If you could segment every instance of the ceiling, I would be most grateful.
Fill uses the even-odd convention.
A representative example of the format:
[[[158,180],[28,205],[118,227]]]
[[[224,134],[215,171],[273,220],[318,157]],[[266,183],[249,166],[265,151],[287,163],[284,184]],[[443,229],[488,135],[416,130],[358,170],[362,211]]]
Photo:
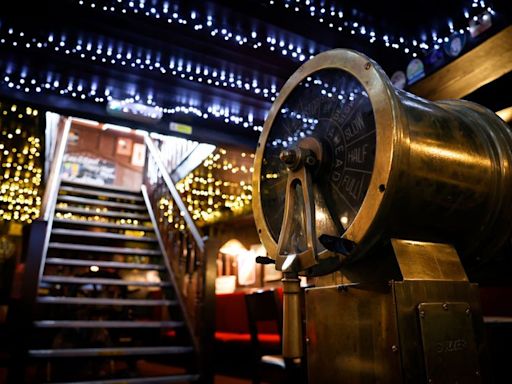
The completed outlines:
[[[332,1],[324,0],[228,0],[207,1],[191,0],[176,1],[138,0],[42,0],[29,7],[25,2],[12,2],[8,10],[0,11],[0,68],[4,75],[0,79],[0,95],[63,113],[165,133],[171,133],[217,144],[254,147],[271,103],[288,77],[307,59],[325,50],[340,47],[359,50],[379,63],[389,76],[406,69],[412,59],[421,59],[424,65],[423,81],[512,24],[512,4],[509,0],[481,1],[470,0],[430,1],[421,6],[418,2],[390,0],[386,2],[363,0]],[[511,92],[512,80],[510,72],[474,90],[467,98],[493,108],[512,106]],[[121,114],[115,109],[107,109],[108,101],[134,105],[139,104],[136,115]],[[458,35],[461,50],[454,53],[447,49]],[[468,27],[471,22],[480,25],[481,33],[473,37]],[[406,89],[421,79],[421,73],[406,84]],[[485,29],[485,20],[493,23]]]

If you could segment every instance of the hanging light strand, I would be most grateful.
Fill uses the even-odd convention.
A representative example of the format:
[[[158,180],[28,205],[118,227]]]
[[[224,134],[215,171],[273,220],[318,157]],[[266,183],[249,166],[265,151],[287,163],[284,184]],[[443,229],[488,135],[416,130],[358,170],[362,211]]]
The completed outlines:
[[[34,37],[23,31],[17,31],[3,23],[0,23],[0,44],[23,49],[32,49],[56,53],[84,60],[89,60],[90,63],[102,63],[108,65],[135,69],[155,73],[164,76],[205,84],[224,89],[234,89],[254,95],[271,101],[275,100],[280,85],[276,79],[268,80],[263,80],[256,77],[250,78],[241,73],[195,62],[190,59],[173,55],[166,55],[156,50],[134,46],[121,41],[111,41],[107,44],[103,43],[107,38],[82,36],[72,38],[63,33],[59,34],[51,32],[44,37]]]
[[[456,32],[462,34],[471,29],[467,22],[471,19],[476,21],[482,13],[494,16],[495,12],[491,6],[487,5],[485,1],[479,0],[472,0],[461,11],[465,21],[456,27],[453,22],[454,18],[446,18],[446,28],[442,33],[434,28],[427,28],[432,32],[414,37],[406,37],[387,31],[378,31],[372,26],[366,25],[363,19],[355,19],[353,16],[361,12],[351,12],[334,3],[329,6],[323,1],[307,0],[268,0],[269,6],[282,7],[296,14],[299,13],[311,18],[319,24],[338,32],[358,36],[372,44],[377,42],[391,49],[400,50],[413,57],[424,54],[431,48],[440,49],[440,44],[449,42],[449,36]],[[458,16],[458,20],[463,18]]]
[[[0,84],[6,84],[8,88],[14,89],[28,93],[39,93],[65,95],[80,100],[85,100],[103,104],[113,99],[111,88],[107,85],[101,91],[98,86],[94,84],[87,84],[82,81],[73,81],[69,79],[56,78],[52,80],[52,74],[48,73],[43,77],[50,80],[42,81],[38,78],[29,77],[28,74],[8,74],[0,78]],[[253,113],[248,113],[245,117],[234,112],[232,108],[218,104],[211,104],[202,108],[196,106],[183,104],[163,107],[156,105],[156,102],[152,101],[147,104],[154,106],[157,110],[161,110],[163,114],[172,115],[195,115],[206,120],[211,119],[222,121],[226,124],[241,126],[260,132],[263,130],[262,121],[258,123],[255,119]],[[127,102],[141,100],[140,95],[132,98],[125,98]]]

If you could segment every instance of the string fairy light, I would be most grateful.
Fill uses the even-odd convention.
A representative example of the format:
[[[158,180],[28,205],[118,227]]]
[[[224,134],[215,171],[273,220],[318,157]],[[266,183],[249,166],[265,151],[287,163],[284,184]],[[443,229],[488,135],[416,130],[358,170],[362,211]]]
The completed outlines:
[[[259,31],[254,30],[249,34],[238,27],[228,24],[229,18],[222,18],[223,22],[217,22],[218,17],[210,9],[205,11],[184,9],[179,2],[175,2],[171,5],[168,1],[157,4],[147,1],[96,0],[79,0],[77,4],[93,9],[109,13],[117,13],[137,15],[147,17],[171,24],[176,24],[202,34],[238,45],[246,45],[256,49],[264,47],[270,52],[301,62],[307,60],[325,49],[312,41],[302,38],[300,43],[297,42],[298,37],[282,31],[278,33],[273,30],[261,27]],[[414,37],[408,37],[392,34],[388,31],[378,31],[374,27],[366,25],[362,18],[357,19],[355,15],[362,15],[362,12],[350,12],[333,2],[328,6],[325,1],[305,0],[269,0],[264,2],[271,6],[280,6],[294,14],[301,13],[313,18],[316,22],[340,33],[347,33],[367,39],[371,43],[379,42],[390,49],[402,50],[406,54],[415,57],[432,48],[438,49],[440,43],[446,42],[450,35],[456,31],[463,33],[470,28],[466,23],[455,28],[453,18],[447,18],[446,25],[448,29],[445,36],[441,36],[435,28],[431,28],[430,35],[424,34]],[[471,0],[466,7],[461,10],[466,19],[475,18],[478,13],[485,12],[495,16],[495,10],[483,0]]]
[[[449,41],[449,36],[456,32],[463,34],[471,29],[468,23],[469,19],[477,20],[479,15],[483,13],[494,16],[496,14],[493,8],[481,0],[472,0],[461,12],[466,21],[455,28],[453,18],[447,18],[445,30],[441,32],[432,27],[430,34],[424,33],[419,36],[407,38],[398,34],[393,34],[388,31],[378,31],[373,27],[365,24],[363,18],[355,19],[354,15],[361,15],[361,12],[350,12],[334,2],[327,6],[326,1],[304,0],[269,0],[268,4],[272,6],[281,6],[290,12],[301,13],[313,19],[319,24],[324,25],[333,30],[342,33],[348,33],[367,40],[371,43],[379,42],[385,46],[392,49],[401,50],[412,57],[416,57],[420,54],[424,54],[432,48],[439,49],[441,44]]]
[[[19,105],[0,102],[0,161],[2,168],[0,175],[0,219],[8,221],[30,223],[40,215],[41,193],[40,187],[42,179],[41,154],[41,140],[37,136],[38,110],[30,107],[23,107]]]
[[[259,30],[253,28],[250,33],[237,26],[229,25],[225,17],[218,17],[210,7],[203,10],[197,9],[189,10],[182,6],[179,2],[175,2],[171,5],[168,1],[160,2],[156,4],[148,1],[96,0],[78,0],[79,5],[93,9],[100,12],[128,14],[142,16],[170,24],[175,24],[201,34],[206,37],[225,42],[230,42],[237,46],[247,46],[257,50],[264,48],[269,52],[286,57],[294,61],[303,62],[322,50],[315,42],[287,32],[268,29],[260,26]],[[224,22],[217,22],[220,18]]]
[[[0,78],[0,83],[6,84],[8,88],[19,90],[29,94],[30,92],[62,95],[66,95],[76,99],[90,101],[96,103],[103,104],[113,100],[112,92],[109,86],[100,89],[96,83],[66,79],[60,76],[54,80],[52,72],[43,73],[39,72],[38,78],[31,77],[27,74],[8,74]],[[153,106],[164,114],[171,115],[186,115],[193,114],[205,120],[212,118],[222,121],[227,124],[232,124],[241,126],[261,132],[263,128],[263,119],[256,121],[253,113],[249,112],[246,116],[240,115],[234,111],[241,108],[237,106],[230,108],[229,106],[218,103],[205,106],[206,110],[199,107],[185,104],[168,106],[164,107],[157,105],[155,101],[151,100],[148,104]],[[139,95],[124,99],[125,102],[137,101],[141,99]],[[190,100],[191,105],[195,103],[195,100]],[[42,77],[47,80],[41,80]]]
[[[255,154],[242,152],[238,154],[233,151],[227,152],[224,148],[219,148],[204,160],[202,164],[177,183],[176,188],[180,193],[194,221],[200,225],[210,224],[239,215],[247,214],[251,211],[252,191],[251,179],[253,171],[252,165]],[[160,198],[157,205],[161,213],[161,223],[165,220],[175,229],[181,230],[185,228],[184,220],[170,197],[165,195]]]
[[[89,60],[90,64],[101,63],[156,73],[163,76],[201,83],[224,89],[235,89],[243,92],[247,92],[254,96],[273,101],[278,92],[279,80],[270,76],[266,76],[262,79],[237,71],[196,63],[190,58],[173,54],[165,54],[159,51],[147,47],[142,48],[126,42],[105,37],[87,36],[83,34],[76,36],[70,36],[64,33],[58,33],[50,32],[43,37],[38,35],[31,36],[27,31],[18,31],[4,23],[0,23],[0,45],[8,45],[22,49],[35,49],[51,53],[56,52],[63,55],[82,60]],[[104,42],[108,40],[108,45]]]

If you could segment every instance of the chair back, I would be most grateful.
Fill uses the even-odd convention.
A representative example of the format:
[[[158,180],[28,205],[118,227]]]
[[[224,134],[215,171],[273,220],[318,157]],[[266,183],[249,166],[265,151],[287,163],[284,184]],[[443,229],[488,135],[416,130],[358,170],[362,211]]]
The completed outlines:
[[[262,351],[260,340],[258,335],[264,333],[273,333],[277,332],[281,338],[282,332],[282,318],[281,307],[278,294],[274,289],[258,291],[246,295],[245,299],[247,310],[247,315],[253,348],[261,355]]]

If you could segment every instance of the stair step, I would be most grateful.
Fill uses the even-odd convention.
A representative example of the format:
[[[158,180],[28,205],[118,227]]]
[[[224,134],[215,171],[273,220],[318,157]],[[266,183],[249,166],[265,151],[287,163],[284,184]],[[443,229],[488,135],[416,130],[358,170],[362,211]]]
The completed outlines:
[[[149,231],[153,232],[153,227],[151,226],[136,225],[128,224],[121,224],[105,222],[101,222],[90,220],[80,220],[68,219],[54,218],[53,223],[78,225],[82,225],[94,227],[109,228],[123,230],[131,230],[144,231],[149,232]]]
[[[56,206],[56,211],[67,213],[75,213],[84,215],[95,216],[109,217],[122,218],[126,218],[144,220],[149,220],[149,215],[145,214],[138,214],[130,212],[103,211],[88,210],[79,208],[69,207],[64,207]]]
[[[122,240],[130,241],[151,242],[157,242],[157,238],[138,236],[132,236],[107,232],[96,232],[84,230],[60,229],[52,229],[52,234],[57,235],[75,236],[84,237],[100,238]]]
[[[108,207],[128,209],[140,211],[144,211],[148,208],[144,205],[108,201],[97,199],[93,199],[73,196],[63,195],[58,195],[57,201],[61,202],[65,202],[85,205],[102,206]]]
[[[118,254],[144,255],[148,256],[161,255],[161,251],[159,250],[136,248],[116,247],[104,246],[100,246],[84,244],[71,244],[67,243],[51,242],[48,246],[49,249],[60,249],[93,252],[113,253]]]
[[[40,358],[65,357],[87,357],[122,356],[145,355],[178,354],[185,354],[193,352],[193,347],[187,346],[153,346],[149,347],[125,347],[103,348],[76,348],[54,349],[29,350],[29,356]]]
[[[128,200],[144,202],[143,198],[140,196],[131,195],[126,193],[106,192],[103,191],[99,194],[103,197]],[[83,195],[94,196],[98,196],[98,192],[96,191],[84,188],[76,187],[65,186],[61,186],[60,191],[77,194]]]
[[[73,320],[40,320],[33,323],[38,328],[176,328],[184,326],[184,322],[178,321],[95,321]]]
[[[60,258],[46,258],[46,264],[57,265],[82,266],[89,267],[95,265],[99,267],[110,268],[130,269],[149,270],[164,270],[165,268],[163,265],[153,264],[129,263],[121,262],[106,261],[96,260],[72,259]]]
[[[41,281],[45,283],[61,284],[91,284],[114,285],[121,285],[143,287],[168,287],[172,284],[167,281],[160,281],[156,282],[150,281],[134,281],[119,279],[112,279],[96,277],[86,277],[64,276],[46,275],[41,278]]]
[[[61,186],[63,185],[81,187],[96,191],[98,192],[103,191],[111,192],[113,191],[140,196],[140,190],[131,190],[124,187],[115,186],[111,185],[104,185],[91,183],[87,183],[71,180],[62,177],[61,182]],[[97,193],[100,194],[102,193]]]
[[[154,384],[177,383],[185,383],[197,381],[200,379],[200,375],[188,374],[183,374],[181,375],[165,376],[151,377],[135,378],[119,379],[99,380],[95,381],[65,382],[60,382],[57,384]]]
[[[40,296],[36,299],[38,303],[47,304],[67,304],[102,305],[141,306],[163,306],[176,305],[177,301],[173,300],[157,299],[153,300],[135,299],[123,299],[101,298],[77,297],[69,297],[47,296]]]

